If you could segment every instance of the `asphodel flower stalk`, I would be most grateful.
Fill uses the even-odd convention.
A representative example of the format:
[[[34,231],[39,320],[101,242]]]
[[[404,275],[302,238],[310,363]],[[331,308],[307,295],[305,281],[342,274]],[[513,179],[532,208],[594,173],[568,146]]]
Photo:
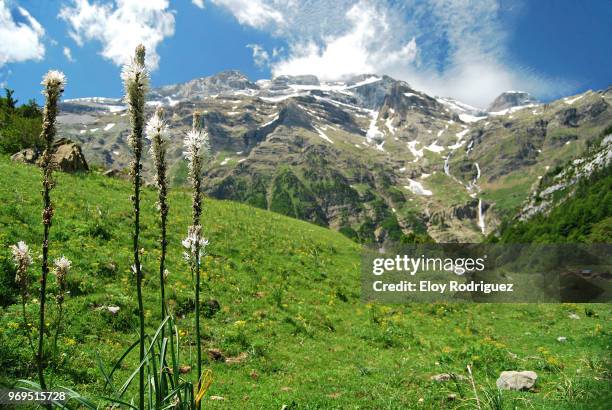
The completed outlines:
[[[55,269],[54,272],[56,279],[56,283],[58,287],[58,292],[56,296],[56,301],[58,305],[58,313],[53,344],[53,357],[57,357],[57,342],[61,330],[63,315],[63,304],[67,291],[67,280],[66,280],[68,273],[72,266],[72,262],[64,256],[60,256],[62,257],[55,259],[54,264]]]
[[[56,133],[56,119],[58,111],[58,102],[64,90],[66,79],[62,72],[51,70],[44,75],[41,84],[44,88],[42,92],[45,97],[45,104],[43,112],[43,119],[41,136],[45,147],[41,160],[41,165],[43,176],[43,189],[42,193],[44,206],[42,215],[43,225],[42,262],[42,271],[40,284],[39,330],[37,360],[39,380],[41,389],[46,390],[44,375],[43,347],[45,328],[45,309],[47,276],[49,272],[48,260],[49,248],[49,234],[54,211],[52,206],[50,193],[54,185],[52,176],[54,165],[52,160],[53,154],[53,145]]]
[[[192,224],[188,229],[187,237],[183,241],[183,246],[186,248],[185,257],[190,264],[192,276],[195,280],[195,332],[197,352],[198,392],[201,386],[202,366],[201,344],[200,333],[200,268],[201,258],[208,243],[206,239],[201,236],[201,227],[200,222],[202,206],[202,194],[201,190],[202,178],[202,168],[204,156],[208,151],[208,134],[202,130],[201,115],[198,111],[193,114],[193,125],[191,130],[187,134],[184,139],[185,151],[184,155],[187,161],[188,169],[188,176],[192,186]]]
[[[168,141],[168,126],[163,118],[163,108],[158,107],[146,126],[146,137],[151,143],[150,153],[155,167],[155,181],[158,192],[158,198],[157,207],[159,212],[160,220],[161,240],[160,238],[161,252],[159,266],[159,275],[161,299],[161,317],[163,321],[166,315],[165,292],[165,284],[167,273],[165,266],[165,262],[167,246],[167,218],[169,207],[167,203],[167,177],[166,172],[167,168],[166,157],[166,153]]]
[[[157,208],[159,212],[161,237],[160,242],[161,253],[159,263],[159,274],[161,305],[161,320],[164,321],[168,313],[167,310],[165,296],[165,284],[167,280],[168,271],[165,267],[166,254],[167,250],[167,217],[169,209],[167,202],[167,171],[166,154],[169,136],[168,126],[163,117],[163,108],[158,107],[146,126],[146,136],[151,144],[150,153],[154,163],[155,181],[158,192]],[[174,339],[172,336],[172,326],[169,324],[170,332],[169,342],[171,351],[174,358]],[[160,340],[163,342],[165,338],[165,329],[162,327]],[[175,382],[178,382],[178,375],[171,375],[175,378]]]
[[[145,358],[145,334],[144,311],[142,295],[142,267],[140,261],[139,237],[140,233],[140,203],[142,139],[145,121],[145,97],[149,83],[149,76],[145,64],[145,48],[142,44],[135,49],[135,56],[130,63],[123,67],[121,75],[124,83],[125,95],[131,126],[131,132],[128,138],[128,142],[133,152],[133,158],[131,166],[131,173],[134,189],[132,199],[134,211],[133,250],[134,263],[132,268],[136,276],[137,295],[139,312],[139,323],[140,335],[139,352],[140,364]],[[140,366],[139,373],[139,408],[144,410],[145,366]]]
[[[10,247],[13,257],[13,259],[16,269],[15,281],[20,289],[22,308],[22,313],[24,325],[24,329],[27,333],[29,344],[33,355],[35,354],[34,347],[30,330],[30,326],[28,322],[26,310],[26,305],[28,294],[29,282],[27,272],[33,261],[28,245],[24,241],[20,241],[15,245],[11,245]]]

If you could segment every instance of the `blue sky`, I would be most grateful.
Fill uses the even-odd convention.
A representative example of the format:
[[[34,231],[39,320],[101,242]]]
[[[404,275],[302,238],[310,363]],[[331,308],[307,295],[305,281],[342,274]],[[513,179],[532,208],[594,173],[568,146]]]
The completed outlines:
[[[525,90],[544,100],[611,85],[612,61],[612,2],[605,0],[580,2],[572,0],[433,0],[429,1],[359,0],[146,0],[0,0],[0,84],[14,89],[21,102],[40,96],[40,77],[50,68],[64,70],[69,81],[64,97],[103,96],[117,97],[121,95],[120,68],[129,58],[135,45],[141,42],[147,46],[153,86],[175,83],[229,69],[238,69],[254,80],[282,74],[314,74],[325,79],[336,79],[364,72],[387,74],[405,80],[417,89],[436,95],[450,96],[483,108],[500,92],[510,89]]]

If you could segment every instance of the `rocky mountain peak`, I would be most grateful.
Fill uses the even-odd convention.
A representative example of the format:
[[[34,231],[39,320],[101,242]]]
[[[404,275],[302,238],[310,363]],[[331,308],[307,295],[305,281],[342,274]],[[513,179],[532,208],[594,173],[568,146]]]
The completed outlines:
[[[217,84],[226,86],[230,88],[237,89],[247,89],[249,88],[254,89],[258,87],[248,79],[248,77],[239,71],[235,70],[226,70],[209,77],[205,77],[204,81],[210,84]]]
[[[418,112],[424,115],[431,116],[438,118],[450,119],[456,117],[446,112],[445,107],[439,102],[426,94],[417,91],[409,87],[407,83],[403,82],[395,82],[385,97],[381,112],[389,111],[399,113],[402,117],[406,117],[410,113]]]
[[[272,82],[275,86],[276,85],[288,86],[289,84],[300,85],[310,85],[317,86],[321,84],[317,76],[311,75],[300,75],[296,76],[284,75],[273,77]]]
[[[231,91],[248,90],[254,90],[259,89],[257,85],[249,80],[245,75],[236,70],[226,70],[211,76],[198,78],[182,83],[164,86],[151,90],[149,95],[149,99],[154,100],[159,100],[164,98],[177,99],[183,99],[192,98],[199,99]]]
[[[489,112],[498,112],[507,109],[515,107],[538,103],[539,102],[528,93],[521,91],[506,91],[499,95],[490,105],[487,110]]]

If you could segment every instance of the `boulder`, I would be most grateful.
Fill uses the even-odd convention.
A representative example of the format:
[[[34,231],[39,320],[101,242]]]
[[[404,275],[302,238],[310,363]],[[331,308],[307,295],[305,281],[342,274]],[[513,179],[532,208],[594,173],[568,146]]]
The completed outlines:
[[[81,172],[89,170],[87,163],[81,149],[80,145],[68,139],[63,138],[58,140],[54,144],[53,162],[57,165],[58,169],[64,172]]]
[[[105,171],[104,171],[102,175],[106,177],[117,177],[122,172],[118,169],[109,169]]]
[[[208,356],[211,361],[225,362],[226,358],[222,352],[219,349],[213,348],[209,349],[208,350]]]
[[[505,390],[516,390],[518,391],[531,389],[535,384],[537,379],[537,374],[532,371],[503,371],[500,375],[496,382],[496,386],[500,389]]]
[[[62,138],[55,141],[53,145],[54,152],[52,160],[58,170],[65,172],[81,172],[89,170],[87,163],[81,149],[80,145],[66,138]],[[12,160],[20,162],[40,165],[42,152],[37,151],[31,148],[29,148],[18,152],[10,157]]]
[[[38,156],[38,154],[34,149],[30,148],[22,150],[16,153],[11,156],[11,160],[30,164],[35,163],[36,160]]]

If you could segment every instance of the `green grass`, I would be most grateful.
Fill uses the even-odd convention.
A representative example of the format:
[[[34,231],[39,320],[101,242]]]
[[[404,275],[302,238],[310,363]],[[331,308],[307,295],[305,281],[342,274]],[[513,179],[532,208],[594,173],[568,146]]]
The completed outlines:
[[[450,207],[464,204],[470,201],[470,198],[465,188],[448,176],[443,172],[434,172],[431,176],[425,179],[422,179],[423,185],[434,192],[434,200],[441,202],[443,206]]]
[[[434,383],[429,377],[449,370],[466,376],[466,365],[472,363],[481,402],[502,403],[505,408],[526,407],[558,409],[593,408],[606,401],[597,394],[609,392],[610,305],[364,305],[360,300],[360,247],[337,232],[236,203],[206,199],[202,218],[205,234],[210,240],[210,255],[205,258],[203,299],[218,299],[221,309],[211,317],[203,318],[204,349],[219,348],[228,358],[246,354],[240,363],[207,362],[204,367],[213,370],[213,383],[205,401],[204,408],[314,408],[471,408],[476,404],[470,383]],[[130,187],[127,182],[94,175],[71,176],[59,173],[53,196],[56,207],[51,246],[52,258],[64,254],[73,260],[59,360],[50,365],[46,379],[54,386],[67,385],[88,396],[102,395],[103,379],[96,366],[96,352],[107,368],[136,339],[137,315],[134,278],[130,273]],[[36,256],[40,251],[40,176],[34,167],[15,164],[0,157],[0,268],[3,304],[10,303],[13,272],[7,246],[23,239],[33,247]],[[195,366],[192,321],[190,276],[180,244],[190,220],[190,197],[186,191],[173,191],[170,197],[168,268],[171,274],[166,288],[181,336],[181,364]],[[35,379],[35,370],[21,324],[20,305],[9,305],[0,309],[0,384],[11,385],[19,378]],[[147,188],[143,196],[144,292],[148,332],[153,332],[160,321],[158,303],[155,192]],[[503,392],[499,398],[494,382],[502,370],[537,370],[539,377],[536,392]],[[132,355],[114,378],[121,384],[138,360]],[[114,317],[103,307],[116,304],[122,309]],[[27,309],[32,323],[38,306],[31,301]],[[48,314],[51,325],[55,317],[55,306],[51,302]],[[35,283],[40,266],[34,266],[31,279]],[[572,311],[580,314],[580,321],[567,318]],[[567,336],[567,343],[557,343],[557,336]],[[211,401],[210,396],[223,396],[225,401]],[[456,400],[448,401],[448,394],[457,394]]]
[[[482,186],[484,192],[482,196],[484,200],[494,202],[497,210],[502,216],[514,215],[519,207],[528,197],[531,188],[537,181],[537,177],[532,169],[515,171],[492,182],[483,183]]]

